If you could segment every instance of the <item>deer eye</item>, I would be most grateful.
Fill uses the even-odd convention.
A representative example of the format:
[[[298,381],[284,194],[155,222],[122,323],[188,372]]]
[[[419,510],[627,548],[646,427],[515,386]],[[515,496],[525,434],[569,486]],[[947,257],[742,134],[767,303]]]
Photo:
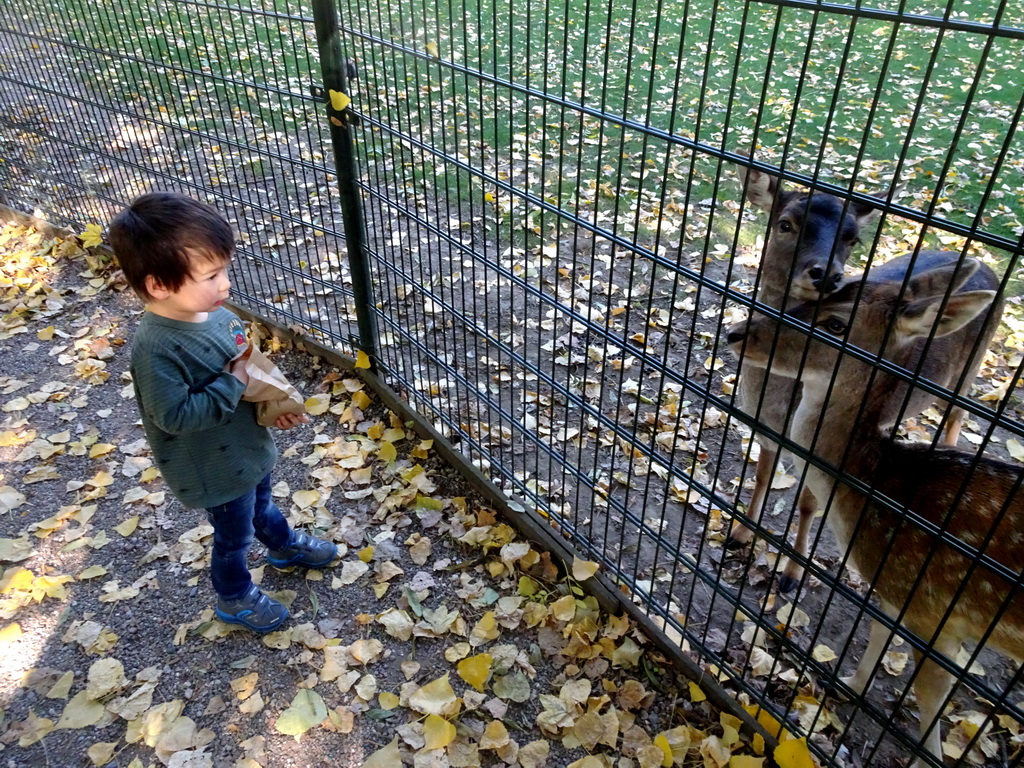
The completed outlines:
[[[834,335],[843,335],[848,327],[845,322],[839,318],[835,317],[830,317],[823,322],[822,325],[823,329],[828,333]]]
[[[784,233],[788,233],[793,231],[793,227],[791,223],[787,220],[779,220],[777,227],[779,231]]]

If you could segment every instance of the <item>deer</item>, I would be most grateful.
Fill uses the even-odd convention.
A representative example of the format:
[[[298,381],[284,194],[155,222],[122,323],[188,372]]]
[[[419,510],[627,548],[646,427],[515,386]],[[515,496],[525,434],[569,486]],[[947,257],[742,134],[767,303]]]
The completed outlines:
[[[1021,469],[1004,462],[944,446],[893,440],[892,393],[909,385],[843,350],[851,346],[910,371],[920,361],[922,339],[954,344],[946,352],[971,358],[978,339],[988,340],[1002,313],[994,274],[976,260],[947,257],[926,259],[898,277],[873,269],[865,278],[849,279],[827,297],[787,309],[784,316],[803,325],[796,328],[762,312],[728,328],[728,343],[746,363],[802,381],[801,399],[792,420],[791,439],[829,467],[840,469],[843,479],[814,463],[797,459],[809,489],[819,499],[833,499],[825,517],[850,565],[868,583],[883,612],[947,659],[954,659],[962,642],[982,643],[1019,663],[1024,661],[1024,595],[1021,566],[1024,561],[1024,498]],[[920,742],[941,763],[942,759],[939,719],[955,680],[932,656],[915,648],[916,677],[912,684],[920,711]],[[867,692],[892,631],[876,619],[870,629],[868,646],[855,673],[843,680],[858,696]],[[909,516],[854,487],[846,478],[853,478],[946,534],[941,538]],[[946,537],[954,537],[978,557],[951,546]]]
[[[776,310],[816,299],[833,291],[843,276],[844,267],[865,226],[879,214],[873,203],[847,202],[831,194],[785,189],[777,177],[740,165],[739,175],[749,204],[769,214],[769,238],[762,259],[756,300]],[[786,434],[791,413],[800,404],[801,382],[767,369],[749,368],[741,372],[737,388],[742,409],[777,434]],[[746,514],[759,524],[779,453],[779,444],[760,433],[755,434],[761,451],[756,462],[754,484]],[[922,376],[947,388],[970,386],[963,376],[964,370],[977,370],[980,359],[968,361],[933,353],[924,363]],[[798,491],[795,551],[805,559],[809,551],[809,532],[819,504],[813,493],[804,486]],[[881,276],[901,278],[911,264],[946,259],[950,252],[922,251],[917,254],[906,254],[872,270]],[[916,415],[931,405],[936,398],[918,390],[904,406],[905,390],[895,394],[889,412],[892,419]],[[790,592],[799,584],[804,571],[798,560],[789,558],[778,576],[779,591]],[[953,407],[946,421],[944,433],[945,444],[956,445],[965,413],[960,407]],[[735,520],[725,545],[732,550],[742,548],[753,540],[753,530]]]

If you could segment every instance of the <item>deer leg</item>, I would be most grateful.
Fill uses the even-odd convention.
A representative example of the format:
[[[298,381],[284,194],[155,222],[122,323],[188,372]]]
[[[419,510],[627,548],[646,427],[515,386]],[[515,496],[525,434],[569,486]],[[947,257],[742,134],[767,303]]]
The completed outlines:
[[[755,483],[748,508],[748,514],[755,522],[760,522],[766,497],[775,468],[778,452],[778,448],[772,444],[770,448],[762,444],[755,471]],[[750,543],[754,538],[752,530],[741,523],[734,521],[725,545],[729,549],[739,549]]]
[[[965,416],[965,411],[959,407],[953,407],[951,411],[945,427],[944,436],[944,443],[948,446],[956,446],[961,429]]]
[[[941,716],[948,698],[955,684],[954,677],[930,658],[922,659],[920,652],[915,649],[914,654],[918,669],[916,678],[913,685],[918,703],[920,718],[921,743],[924,748],[941,761],[942,757],[941,740]],[[932,647],[948,658],[955,658],[960,644],[949,638],[940,636]],[[924,762],[919,759],[912,764],[912,768],[924,768]]]
[[[869,690],[874,678],[874,674],[890,640],[891,631],[887,626],[876,620],[872,620],[868,644],[861,661],[853,675],[840,678],[842,682],[848,686],[858,695],[862,695]],[[887,613],[892,613],[883,606]]]
[[[805,486],[801,488],[798,500],[798,528],[794,551],[806,558],[809,551],[809,535],[811,523],[817,510],[817,500],[813,493]],[[779,590],[784,593],[792,591],[798,584],[803,575],[804,569],[797,561],[789,558],[782,572],[779,581]]]

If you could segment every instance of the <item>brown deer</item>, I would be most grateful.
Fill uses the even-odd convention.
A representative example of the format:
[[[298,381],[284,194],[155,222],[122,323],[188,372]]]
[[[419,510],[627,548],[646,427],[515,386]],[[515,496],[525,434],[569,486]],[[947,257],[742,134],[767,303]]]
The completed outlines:
[[[769,212],[771,233],[761,264],[757,301],[776,309],[815,299],[834,290],[853,247],[860,242],[861,227],[877,215],[877,209],[868,204],[849,203],[829,194],[785,190],[775,176],[741,166],[739,173],[748,200],[754,207]],[[741,372],[738,388],[742,407],[763,425],[783,435],[787,431],[790,415],[800,401],[800,382],[766,369],[748,368]],[[748,507],[748,515],[759,523],[777,461],[779,445],[766,436],[756,435],[760,450],[755,471],[755,482]],[[976,368],[976,362],[934,354],[927,359],[921,372],[925,378],[950,389],[958,384],[968,362]],[[805,486],[798,494],[798,525],[795,550],[806,558],[811,524],[818,507],[816,498]],[[888,418],[895,422],[904,413],[912,416],[930,406],[936,398],[917,390],[904,409],[905,389],[894,394]],[[918,263],[950,257],[931,251],[903,256],[873,269],[875,273],[900,280],[912,261]],[[779,577],[779,588],[785,593],[795,588],[802,574],[802,567],[793,559],[787,562]],[[946,422],[945,441],[950,446],[957,442],[963,417],[963,409],[954,408]],[[743,547],[753,539],[753,530],[735,522],[726,545],[732,549]]]
[[[892,441],[889,417],[894,389],[906,390],[906,384],[808,333],[757,312],[748,321],[729,328],[729,345],[748,362],[801,380],[802,398],[792,421],[791,438],[829,466],[858,480],[987,558],[981,562],[932,534],[905,514],[874,500],[819,466],[807,465],[806,484],[818,499],[833,499],[826,517],[851,566],[865,579],[887,615],[901,618],[903,626],[948,659],[955,658],[961,642],[981,642],[1019,662],[1024,661],[1024,593],[1020,576],[1024,557],[1024,494],[1020,493],[1022,471],[1018,467],[951,448]],[[944,353],[970,358],[977,339],[988,339],[1001,313],[1000,301],[987,314],[998,284],[990,270],[971,258],[960,264],[947,253],[944,265],[937,254],[906,277],[894,279],[873,269],[864,280],[851,281],[819,302],[791,307],[785,315],[835,339],[912,371],[921,353],[921,341],[935,334],[934,345],[954,337],[960,341]],[[915,651],[918,668],[914,686],[921,715],[921,743],[942,761],[938,719],[955,681],[933,658]],[[866,691],[892,632],[876,621],[871,628],[869,645],[855,674],[844,680],[857,692]]]

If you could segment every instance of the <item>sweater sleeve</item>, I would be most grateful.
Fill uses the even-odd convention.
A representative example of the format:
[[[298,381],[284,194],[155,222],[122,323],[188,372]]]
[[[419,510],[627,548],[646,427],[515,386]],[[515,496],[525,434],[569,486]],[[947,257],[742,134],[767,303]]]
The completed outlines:
[[[170,355],[155,350],[134,361],[134,382],[140,402],[156,426],[167,433],[176,435],[202,431],[226,422],[237,408],[245,387],[240,380],[226,371],[217,374],[207,381],[190,386],[183,366]]]

